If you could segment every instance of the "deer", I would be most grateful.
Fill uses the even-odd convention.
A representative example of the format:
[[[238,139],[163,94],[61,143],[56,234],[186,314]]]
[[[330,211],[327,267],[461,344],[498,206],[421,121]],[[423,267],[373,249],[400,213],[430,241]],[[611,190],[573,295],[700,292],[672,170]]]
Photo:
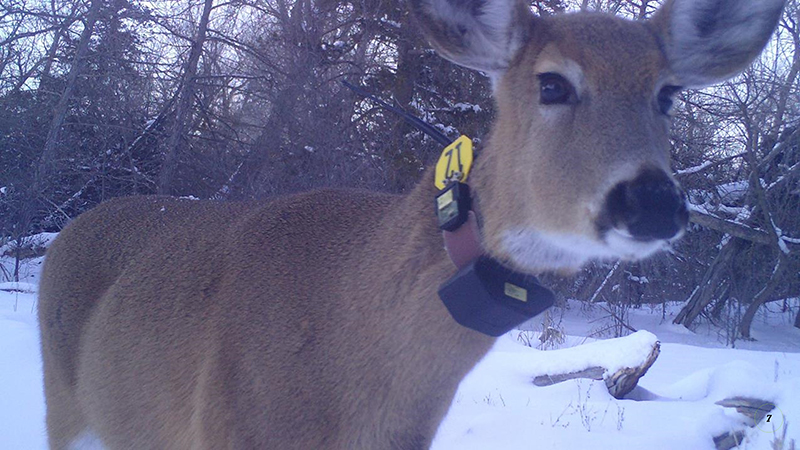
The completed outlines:
[[[327,189],[249,202],[196,201],[158,196],[122,198],[103,203],[70,222],[47,251],[38,301],[49,446],[54,449],[97,447],[112,449],[428,449],[461,381],[492,347],[496,338],[457,324],[437,294],[437,288],[459,270],[453,254],[486,254],[513,270],[530,275],[576,271],[590,260],[638,260],[657,253],[683,234],[688,222],[685,197],[670,171],[669,130],[674,97],[679,91],[718,83],[744,71],[765,47],[781,16],[784,0],[667,0],[649,20],[635,21],[589,11],[538,17],[524,0],[412,0],[407,4],[429,43],[442,57],[490,77],[497,114],[469,177],[473,200],[465,230],[474,237],[466,250],[446,244],[432,208],[437,193],[431,168],[407,195],[393,195],[367,191]]]

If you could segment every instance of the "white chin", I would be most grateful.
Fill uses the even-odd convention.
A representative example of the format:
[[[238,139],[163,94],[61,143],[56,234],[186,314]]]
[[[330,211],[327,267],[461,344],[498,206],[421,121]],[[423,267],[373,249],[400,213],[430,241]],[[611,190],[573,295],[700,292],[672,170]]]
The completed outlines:
[[[667,241],[640,242],[616,230],[612,230],[607,234],[605,242],[583,236],[567,234],[546,233],[528,230],[509,230],[504,233],[502,243],[505,251],[515,264],[532,271],[567,270],[577,270],[591,260],[623,259],[628,260],[636,260],[648,257],[668,246]]]

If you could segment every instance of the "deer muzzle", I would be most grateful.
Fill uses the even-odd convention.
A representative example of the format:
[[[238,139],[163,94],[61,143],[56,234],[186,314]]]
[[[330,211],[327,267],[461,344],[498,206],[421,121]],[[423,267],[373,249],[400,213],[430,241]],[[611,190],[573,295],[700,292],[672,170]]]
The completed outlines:
[[[677,237],[685,230],[688,223],[688,214],[686,196],[671,177],[661,169],[645,169],[632,180],[619,183],[611,189],[605,200],[604,211],[598,223],[601,232],[614,230],[638,242],[648,242],[671,239]]]

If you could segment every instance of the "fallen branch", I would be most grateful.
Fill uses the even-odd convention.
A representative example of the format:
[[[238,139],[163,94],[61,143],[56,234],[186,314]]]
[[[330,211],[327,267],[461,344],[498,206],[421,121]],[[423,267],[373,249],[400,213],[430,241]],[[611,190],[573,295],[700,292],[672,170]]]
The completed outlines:
[[[641,362],[631,367],[625,367],[615,370],[612,374],[608,368],[600,366],[594,366],[584,369],[572,372],[564,373],[553,373],[536,376],[533,381],[534,385],[542,387],[551,385],[574,379],[584,379],[603,380],[610,394],[616,398],[622,399],[636,387],[640,378],[644,376],[649,368],[653,365],[660,353],[660,342],[656,341],[653,344],[649,353]]]
[[[753,228],[727,220],[708,214],[703,213],[695,210],[690,210],[690,221],[694,223],[713,230],[728,234],[734,237],[742,239],[751,242],[769,246],[775,245],[775,240],[765,231]],[[800,249],[800,244],[794,242],[794,239],[782,239],[790,248]]]

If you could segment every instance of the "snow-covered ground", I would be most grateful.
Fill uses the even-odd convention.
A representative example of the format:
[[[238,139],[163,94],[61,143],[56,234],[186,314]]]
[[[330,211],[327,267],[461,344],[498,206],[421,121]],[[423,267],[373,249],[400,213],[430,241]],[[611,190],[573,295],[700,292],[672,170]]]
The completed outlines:
[[[44,408],[38,328],[34,306],[36,294],[0,291],[0,449],[8,450],[47,449],[44,422]]]
[[[756,342],[735,341],[736,349],[726,348],[724,333],[708,328],[695,334],[668,321],[680,305],[629,310],[629,325],[642,331],[615,342],[597,341],[598,332],[609,325],[602,304],[589,309],[577,302],[570,302],[565,309],[552,311],[553,322],[566,334],[547,351],[529,347],[525,343],[539,344],[539,332],[512,332],[500,338],[493,350],[462,382],[453,404],[435,439],[433,450],[577,449],[714,449],[713,437],[728,431],[747,429],[746,441],[741,448],[772,450],[772,442],[786,430],[786,436],[800,443],[800,330],[791,327],[791,315],[762,310],[752,329]],[[32,290],[38,282],[41,258],[25,265],[23,284],[0,284],[0,450],[46,449],[38,333],[35,310],[36,294]],[[601,361],[607,366],[621,364],[650,346],[656,335],[662,343],[659,358],[630,397],[635,399],[618,400],[610,396],[602,381],[574,380],[547,387],[533,386],[533,377],[547,371],[575,368],[579,370]],[[745,417],[714,403],[732,396],[755,397],[778,405],[772,415],[754,428],[747,427]],[[8,259],[0,261],[8,267]]]

